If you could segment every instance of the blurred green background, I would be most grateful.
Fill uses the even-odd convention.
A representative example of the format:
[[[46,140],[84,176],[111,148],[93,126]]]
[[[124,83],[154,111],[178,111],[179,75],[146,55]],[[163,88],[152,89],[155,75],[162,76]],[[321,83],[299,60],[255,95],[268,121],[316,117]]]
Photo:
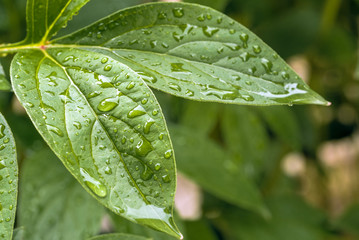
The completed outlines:
[[[192,102],[155,91],[166,117],[175,148],[178,169],[180,173],[178,195],[176,199],[177,211],[186,239],[274,240],[359,239],[359,135],[358,128],[359,106],[359,69],[358,54],[359,0],[191,0],[187,1],[209,6],[223,12],[247,27],[261,38],[292,66],[312,88],[333,104],[329,107],[313,106],[272,107],[251,107]],[[20,174],[26,160],[46,147],[12,93],[0,92],[0,110],[6,117],[15,134],[19,153]],[[0,43],[21,41],[25,35],[25,0],[0,0]],[[58,35],[69,33],[120,9],[151,1],[135,0],[91,0]],[[111,221],[101,231],[124,231],[151,236],[157,239],[169,239],[168,237],[134,225],[110,214]],[[259,194],[263,200],[265,208],[252,201],[252,194]],[[6,73],[12,57],[0,58]],[[20,184],[20,202],[22,189]],[[30,220],[36,225],[36,219]]]

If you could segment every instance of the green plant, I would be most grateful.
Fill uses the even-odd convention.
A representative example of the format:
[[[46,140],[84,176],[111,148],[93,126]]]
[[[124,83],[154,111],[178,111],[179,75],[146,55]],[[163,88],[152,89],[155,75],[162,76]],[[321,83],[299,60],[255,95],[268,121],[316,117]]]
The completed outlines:
[[[38,131],[67,169],[94,198],[113,212],[127,219],[150,227],[178,238],[182,237],[173,220],[173,202],[176,186],[176,167],[173,147],[159,103],[149,87],[189,100],[248,105],[330,104],[309,88],[289,66],[270,48],[246,28],[228,17],[212,9],[198,5],[182,3],[157,3],[142,5],[120,11],[74,33],[55,39],[51,39],[87,1],[83,0],[28,0],[26,16],[27,22],[27,34],[25,40],[18,43],[0,45],[0,55],[16,53],[10,67],[12,89],[27,112]],[[0,182],[5,190],[1,198],[3,220],[0,224],[3,239],[11,239],[14,221],[16,200],[17,168],[13,137],[5,121],[1,117],[0,133],[1,173],[10,180]],[[230,202],[268,217],[269,213],[256,190],[239,173],[236,180],[244,189],[232,192],[232,198],[227,195],[231,190],[205,179],[196,179],[209,189],[214,188],[217,196],[224,196]],[[38,166],[53,163],[42,159],[54,159],[52,155],[46,152],[26,161],[24,165],[29,165],[22,178],[29,180],[42,172]],[[80,192],[69,177],[66,187],[55,183],[65,174],[54,167],[52,172],[42,173],[47,180],[54,183],[49,188],[72,192]],[[204,171],[227,175],[219,160],[214,167],[198,162],[192,165],[190,171]],[[232,120],[238,118],[227,111],[224,118],[229,129],[222,130],[235,140],[237,136],[231,132]],[[195,145],[199,142],[200,135],[174,128],[174,132],[192,137]],[[0,89],[10,91],[9,85],[0,68]],[[24,196],[31,198],[35,190],[34,186],[31,190],[24,189]],[[210,145],[211,154],[223,155],[216,147]],[[26,211],[26,204],[20,202],[20,211]],[[203,155],[208,145],[199,147]],[[187,154],[185,149],[178,154]],[[244,117],[252,116],[249,111]],[[92,204],[89,209],[97,209]],[[94,210],[94,214],[102,214]]]

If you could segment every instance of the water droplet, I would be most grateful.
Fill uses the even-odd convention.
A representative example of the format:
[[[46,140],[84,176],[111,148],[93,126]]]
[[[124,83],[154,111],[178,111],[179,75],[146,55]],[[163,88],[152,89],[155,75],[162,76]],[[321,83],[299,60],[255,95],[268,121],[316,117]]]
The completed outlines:
[[[140,75],[141,78],[145,81],[151,83],[155,83],[157,82],[157,78],[151,74],[150,74],[146,72],[140,71],[136,71],[138,75]]]
[[[110,71],[112,69],[112,65],[108,64],[110,65],[106,65],[104,68],[104,71]]]
[[[141,174],[140,176],[142,180],[146,181],[152,178],[153,174],[154,174],[152,170],[146,165],[144,165],[144,169]]]
[[[238,44],[232,43],[227,43],[223,45],[229,48],[229,49],[233,51],[237,51],[241,48]]]
[[[198,16],[197,19],[198,21],[202,21],[201,22],[205,20],[205,18],[204,14],[202,14]]]
[[[167,175],[163,175],[162,178],[163,182],[168,183],[172,180],[170,179],[169,175],[165,174]]]
[[[127,115],[128,118],[132,118],[140,116],[146,114],[146,112],[144,108],[140,105],[137,106],[130,111],[129,112]]]
[[[158,110],[153,110],[152,113],[153,116],[156,116],[158,114]]]
[[[9,217],[8,217],[4,220],[7,222],[8,222],[12,219]]]
[[[1,160],[0,163],[0,170],[6,167],[4,160]]]
[[[95,91],[93,92],[88,94],[87,98],[89,99],[100,95],[101,93],[102,95],[102,91]]]
[[[191,72],[183,68],[183,65],[185,64],[181,63],[171,63],[171,71],[174,72],[186,72],[184,73]]]
[[[9,208],[9,210],[13,210],[13,205],[10,205]]]
[[[246,48],[247,48],[248,45],[247,44],[249,38],[248,34],[244,33],[242,33],[241,35],[240,33],[240,38],[243,43],[243,47]]]
[[[255,56],[250,54],[247,52],[244,52],[240,55],[240,59],[241,57],[242,61],[247,62],[251,57],[255,57]]]
[[[284,71],[280,73],[282,74],[281,75],[283,79],[288,80],[290,77],[288,73]]]
[[[243,95],[240,97],[246,101],[254,101],[254,97],[249,95]]]
[[[261,63],[265,69],[265,70],[268,74],[272,72],[273,63],[267,59],[266,58],[262,58],[261,61]]]
[[[110,111],[116,107],[118,106],[119,102],[118,98],[107,98],[103,100],[102,100],[97,107],[99,111],[105,112]]]
[[[161,167],[160,163],[156,163],[158,164],[155,164],[155,170],[158,171],[162,168]]]
[[[73,124],[79,131],[82,127],[81,123],[77,121],[74,121]]]
[[[130,90],[131,89],[135,87],[135,83],[134,82],[130,82],[126,87],[126,89]]]
[[[108,166],[106,167],[104,172],[109,175],[113,174],[112,173],[112,169]]]
[[[165,158],[168,159],[172,156],[172,150],[170,149],[166,151],[164,155]]]
[[[107,190],[104,184],[99,181],[92,176],[91,176],[89,172],[82,168],[80,168],[80,173],[82,176],[83,180],[87,186],[91,189],[93,193],[102,198],[107,196]]]
[[[202,28],[203,29],[203,33],[208,37],[212,37],[213,35],[219,31],[219,29],[214,27],[207,26]]]
[[[258,54],[262,51],[260,46],[258,45],[253,45],[252,49],[253,47],[253,52],[257,54]]]
[[[230,28],[229,33],[232,34],[236,33],[236,30],[235,29],[231,29]]]
[[[106,57],[105,57],[101,59],[101,63],[105,64],[106,63],[108,62],[108,58]]]
[[[64,136],[62,131],[58,128],[54,126],[48,124],[47,126],[48,130],[52,132],[61,137],[62,137]]]
[[[167,14],[165,12],[161,11],[160,13],[159,11],[157,18],[161,20],[162,20],[167,18]]]
[[[150,130],[151,127],[155,122],[156,121],[151,118],[149,118],[146,122],[144,126],[144,133],[147,134],[151,131]]]
[[[169,82],[168,85],[170,89],[180,92],[181,91],[181,87],[178,85],[174,83]]]
[[[184,16],[184,12],[182,8],[174,8],[172,11],[174,16],[178,18],[180,18]]]
[[[141,156],[142,157],[146,156],[147,154],[153,150],[153,148],[149,141],[147,140],[143,137],[142,138],[138,143],[135,150],[137,155]]]
[[[0,139],[4,137],[6,135],[4,134],[5,126],[4,125],[0,123]]]
[[[164,133],[160,133],[158,137],[159,140],[163,140],[163,139],[165,135]]]
[[[185,94],[188,96],[194,96],[194,92],[188,89],[185,91]]]

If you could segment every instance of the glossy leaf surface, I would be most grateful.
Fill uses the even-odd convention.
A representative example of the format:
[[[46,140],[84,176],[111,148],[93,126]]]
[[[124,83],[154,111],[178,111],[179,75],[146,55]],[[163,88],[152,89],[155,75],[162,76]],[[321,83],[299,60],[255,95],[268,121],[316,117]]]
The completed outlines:
[[[29,240],[55,240],[84,239],[97,233],[100,229],[101,218],[104,213],[104,208],[91,197],[77,182],[68,172],[53,153],[47,148],[38,151],[32,156],[25,159],[23,164],[20,185],[21,192],[19,200],[19,210],[18,214],[19,220],[19,224],[25,228],[24,239]]]
[[[117,233],[115,234],[107,234],[93,237],[88,239],[89,240],[151,240],[151,238],[141,237],[143,236],[138,236],[130,234]]]
[[[206,190],[216,196],[231,203],[246,209],[252,210],[267,217],[268,213],[260,195],[259,191],[255,186],[245,175],[242,170],[231,161],[230,156],[215,143],[195,132],[195,130],[189,130],[185,128],[171,125],[170,130],[175,149],[176,149],[178,169],[183,173],[193,180]]]
[[[228,103],[259,105],[300,104],[309,103],[327,105],[328,103],[309,88],[289,66],[269,47],[245,27],[221,13],[207,7],[192,4],[178,3],[158,3],[138,6],[121,11],[98,22],[74,34],[54,41],[53,44],[71,44],[87,46],[94,51],[105,52],[138,72],[150,86],[177,96],[195,100],[223,102]]]
[[[107,56],[87,51],[64,48],[45,51],[31,51],[16,55],[12,63],[11,74],[15,92],[30,116],[36,127],[52,149],[81,184],[101,203],[113,211],[131,220],[170,234],[180,237],[172,218],[173,197],[176,184],[176,177],[173,150],[161,110],[153,94],[140,77],[124,65]]]
[[[48,40],[55,34],[63,27],[64,27],[76,12],[78,12],[81,7],[86,4],[90,0],[27,0],[27,9],[26,13],[27,23],[27,35],[24,43],[38,43],[41,41],[43,45]]]
[[[0,197],[0,240],[11,240],[12,238],[15,216],[17,200],[18,184],[18,170],[16,154],[15,142],[10,128],[9,127],[2,114],[0,112]]]
[[[0,91],[7,91],[11,90],[11,86],[8,80],[6,79],[4,71],[2,66],[0,63]]]

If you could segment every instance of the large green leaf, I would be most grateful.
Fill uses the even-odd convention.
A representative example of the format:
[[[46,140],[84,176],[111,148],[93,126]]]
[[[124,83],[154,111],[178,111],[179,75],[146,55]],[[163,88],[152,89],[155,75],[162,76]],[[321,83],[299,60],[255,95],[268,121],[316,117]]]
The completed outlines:
[[[11,90],[11,86],[8,80],[6,79],[4,71],[2,66],[0,63],[0,91],[7,91]]]
[[[24,240],[54,240],[83,239],[97,233],[100,229],[101,218],[104,213],[104,208],[97,203],[76,181],[66,170],[51,151],[47,148],[38,151],[32,156],[24,160],[20,182],[20,190],[18,220],[19,224],[25,228]]]
[[[151,238],[141,237],[143,236],[138,236],[130,234],[117,233],[115,234],[108,234],[96,236],[88,239],[89,240],[151,240]]]
[[[246,28],[225,15],[212,9],[194,4],[178,3],[154,3],[126,9],[108,17],[74,34],[53,41],[52,44],[70,44],[74,47],[83,46],[95,51],[103,52],[124,63],[136,71],[154,88],[182,97],[195,100],[224,102],[229,103],[258,105],[299,104],[309,103],[327,105],[327,101],[311,90],[287,64],[269,47],[256,36]]]
[[[0,112],[0,197],[0,240],[10,240],[12,239],[16,208],[17,201],[18,183],[18,170],[16,154],[15,142],[11,131],[9,127],[2,114]]]
[[[265,220],[249,212],[237,209],[228,209],[222,214],[221,218],[218,222],[219,226],[225,230],[227,235],[224,239],[235,240],[239,239],[244,240],[320,240],[326,239],[324,230],[322,226],[324,222],[324,216],[320,211],[309,206],[299,198],[295,196],[276,196],[268,199],[267,204],[272,214],[272,218],[269,220]]]
[[[86,4],[90,0],[28,0],[27,3],[26,19],[27,25],[27,35],[24,43],[28,44],[41,42],[43,45],[48,40],[55,34],[63,27],[65,26],[75,13],[79,11],[82,6]]]
[[[223,110],[221,118],[221,126],[224,142],[235,158],[235,162],[243,169],[246,175],[254,177],[257,176],[259,171],[265,162],[267,152],[269,143],[268,135],[263,123],[254,111],[248,107],[234,108],[231,106],[226,106]]]
[[[11,73],[14,90],[36,127],[47,142],[68,169],[85,188],[89,192],[101,203],[113,211],[131,220],[179,237],[181,237],[172,219],[173,200],[176,184],[176,177],[173,150],[161,109],[151,91],[139,76],[124,65],[106,56],[88,51],[64,48],[45,51],[30,51],[17,54],[12,62]]]
[[[247,209],[252,210],[265,216],[269,215],[263,202],[259,191],[254,184],[246,176],[241,168],[233,163],[230,157],[226,152],[215,143],[200,134],[197,134],[195,130],[173,125],[171,125],[170,130],[176,152],[178,168],[182,172],[189,177],[194,180],[202,187],[209,192],[228,202]]]

